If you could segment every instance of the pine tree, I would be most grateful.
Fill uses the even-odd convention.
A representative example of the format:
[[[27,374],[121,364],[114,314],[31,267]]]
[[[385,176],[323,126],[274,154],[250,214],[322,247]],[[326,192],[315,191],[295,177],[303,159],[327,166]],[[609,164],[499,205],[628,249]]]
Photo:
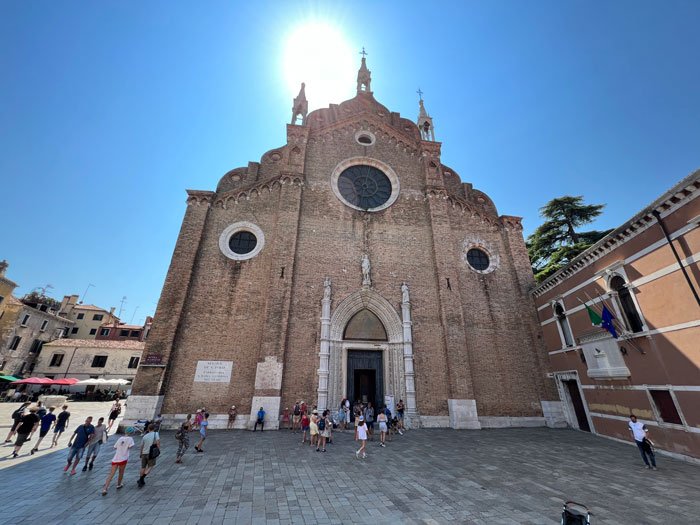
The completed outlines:
[[[545,220],[527,240],[528,252],[536,279],[539,283],[567,264],[578,255],[610,232],[612,230],[602,231],[593,230],[584,232],[576,231],[579,227],[590,223],[601,214],[605,205],[590,205],[584,204],[582,196],[565,196],[553,199],[540,209],[540,214]]]

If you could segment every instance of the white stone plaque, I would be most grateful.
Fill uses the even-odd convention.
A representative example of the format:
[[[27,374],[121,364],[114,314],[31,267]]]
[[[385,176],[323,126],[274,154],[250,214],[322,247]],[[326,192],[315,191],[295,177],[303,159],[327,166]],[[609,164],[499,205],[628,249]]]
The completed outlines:
[[[198,361],[194,379],[194,382],[221,383],[229,383],[231,379],[232,365],[232,361]]]

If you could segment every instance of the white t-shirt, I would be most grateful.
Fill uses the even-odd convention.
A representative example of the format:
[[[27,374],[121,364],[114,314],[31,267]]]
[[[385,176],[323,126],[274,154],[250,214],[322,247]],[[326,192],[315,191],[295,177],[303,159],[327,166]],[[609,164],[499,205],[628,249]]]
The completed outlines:
[[[359,425],[355,428],[357,428],[358,439],[361,440],[367,440],[367,426],[368,425],[364,424],[363,425]]]
[[[635,441],[643,441],[646,436],[645,425],[639,421],[635,422],[629,422],[629,428],[633,433]]]
[[[116,452],[111,462],[119,462],[128,461],[129,457],[129,449],[135,445],[134,440],[129,436],[121,436],[117,441],[114,446]]]

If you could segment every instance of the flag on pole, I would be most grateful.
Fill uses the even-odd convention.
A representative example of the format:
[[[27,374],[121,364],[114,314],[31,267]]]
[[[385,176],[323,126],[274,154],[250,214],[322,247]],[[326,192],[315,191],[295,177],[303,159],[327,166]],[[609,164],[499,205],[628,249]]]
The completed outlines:
[[[606,306],[603,306],[601,327],[609,331],[612,336],[617,339],[618,337],[612,321],[615,319],[611,312],[610,312]]]
[[[600,326],[602,322],[602,319],[600,315],[587,305],[585,305],[587,311],[592,324],[592,325],[596,326]]]

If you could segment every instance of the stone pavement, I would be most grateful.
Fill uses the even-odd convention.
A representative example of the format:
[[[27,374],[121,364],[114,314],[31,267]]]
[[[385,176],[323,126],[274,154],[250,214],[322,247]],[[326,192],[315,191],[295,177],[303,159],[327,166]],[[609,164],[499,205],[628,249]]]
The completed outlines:
[[[351,433],[335,433],[335,442],[324,455],[300,444],[300,436],[286,431],[212,431],[202,454],[189,450],[182,465],[173,463],[176,446],[173,431],[162,432],[163,452],[144,489],[137,489],[137,449],[133,449],[125,478],[125,488],[102,497],[100,493],[112,454],[104,448],[94,471],[70,476],[62,472],[67,449],[19,463],[0,471],[1,523],[131,523],[135,524],[260,523],[404,523],[558,524],[563,500],[572,499],[587,504],[594,514],[593,523],[697,523],[700,516],[700,466],[660,456],[658,472],[643,469],[637,448],[573,430],[532,428],[471,431],[439,430],[411,430],[382,449],[370,442],[366,461],[354,457],[355,444]]]

